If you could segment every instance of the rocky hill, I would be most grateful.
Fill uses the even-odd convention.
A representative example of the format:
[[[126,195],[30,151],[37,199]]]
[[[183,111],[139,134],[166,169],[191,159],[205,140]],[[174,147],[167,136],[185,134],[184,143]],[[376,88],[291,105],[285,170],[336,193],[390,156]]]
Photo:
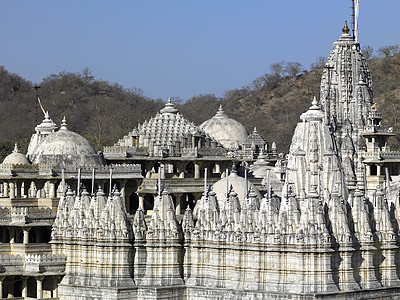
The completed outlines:
[[[249,86],[227,91],[223,97],[219,98],[212,95],[200,95],[177,104],[182,114],[189,119],[198,124],[213,116],[221,103],[229,116],[242,122],[250,132],[255,127],[270,142],[276,141],[279,151],[288,151],[294,128],[299,120],[299,115],[308,108],[314,95],[318,97],[320,80],[323,66],[323,58],[320,62],[314,65],[311,71],[303,71],[298,63],[279,63],[272,65],[271,72],[257,78]],[[162,101],[144,97],[140,89],[126,89],[119,85],[95,79],[86,68],[80,73],[62,73],[50,75],[41,82],[38,92],[45,109],[49,111],[52,119],[59,124],[65,114],[70,129],[83,135],[94,144],[97,149],[101,150],[103,145],[110,145],[137,125],[155,114],[164,105]],[[0,160],[12,150],[14,142],[18,142],[24,150],[36,125],[44,117],[36,103],[34,84],[0,66]],[[400,132],[400,53],[393,53],[381,58],[370,59],[369,64],[374,85],[375,100],[384,116],[386,124],[394,127],[395,132]],[[400,149],[400,137],[392,138],[392,147]]]

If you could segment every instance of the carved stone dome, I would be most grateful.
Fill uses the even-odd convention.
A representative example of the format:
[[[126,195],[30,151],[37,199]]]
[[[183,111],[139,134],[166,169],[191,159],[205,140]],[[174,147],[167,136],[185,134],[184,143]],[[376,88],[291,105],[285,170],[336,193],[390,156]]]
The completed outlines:
[[[240,176],[238,176],[236,170],[231,170],[233,171],[229,174],[228,178],[223,178],[216,182],[212,187],[212,189],[216,194],[217,199],[219,203],[223,202],[225,200],[228,186],[229,184],[229,190],[231,187],[233,191],[237,193],[240,201],[241,202],[244,200],[245,196],[246,183],[246,179]],[[255,192],[259,200],[261,200],[262,196],[258,189],[253,186],[253,192]],[[252,184],[249,180],[247,186],[248,190]]]
[[[233,148],[236,142],[240,144],[245,140],[248,135],[246,128],[239,122],[227,116],[221,106],[215,116],[208,120],[204,122],[200,125],[200,129],[212,137],[219,142],[226,148]]]
[[[92,145],[82,136],[74,132],[68,130],[64,118],[62,126],[58,131],[47,136],[33,151],[31,157],[32,163],[38,164],[39,163],[45,163],[60,167],[70,166],[95,165],[104,165],[104,160],[102,156],[98,154]]]
[[[27,159],[25,155],[19,152],[17,144],[15,144],[15,147],[12,153],[10,154],[4,159],[3,164],[12,164],[16,165],[21,164],[21,165],[30,164],[29,160]]]

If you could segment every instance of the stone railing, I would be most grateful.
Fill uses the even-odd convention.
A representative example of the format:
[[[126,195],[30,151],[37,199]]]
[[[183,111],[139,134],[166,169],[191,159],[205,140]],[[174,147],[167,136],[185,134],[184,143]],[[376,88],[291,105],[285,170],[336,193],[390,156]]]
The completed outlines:
[[[370,157],[374,157],[391,158],[400,158],[400,151],[399,151],[381,152],[377,151],[374,153],[365,153],[363,154],[364,158]],[[378,147],[377,149],[379,149]]]
[[[66,256],[62,255],[44,255],[28,254],[24,256],[25,271],[30,272],[37,272],[42,273],[46,272],[57,273],[63,273],[65,270]]]
[[[55,218],[55,214],[51,208],[47,207],[43,207],[21,206],[17,206],[10,209],[6,207],[0,207],[0,222],[27,223],[53,219]]]
[[[15,255],[0,255],[0,273],[6,273],[4,272],[11,273],[19,273],[23,271],[23,261],[22,256],[18,255],[14,256]]]
[[[379,132],[388,133],[393,133],[393,127],[389,127],[384,125],[377,125],[373,126],[365,126],[364,128],[364,132],[373,133],[381,133]]]
[[[103,155],[106,156],[116,156],[120,157],[121,156],[126,157],[128,148],[127,146],[105,146],[103,150]]]

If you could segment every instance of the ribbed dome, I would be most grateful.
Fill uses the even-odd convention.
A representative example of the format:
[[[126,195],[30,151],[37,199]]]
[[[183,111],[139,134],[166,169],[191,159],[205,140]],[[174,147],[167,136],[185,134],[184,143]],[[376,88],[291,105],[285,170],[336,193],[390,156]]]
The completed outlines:
[[[241,144],[245,140],[248,135],[246,128],[239,122],[227,116],[220,105],[220,107],[216,115],[210,119],[204,122],[200,126],[199,128],[219,142],[226,148],[231,148],[237,143]]]
[[[212,190],[216,193],[216,195],[218,202],[222,202],[226,198],[227,188],[229,184],[229,188],[232,187],[232,190],[237,193],[240,201],[241,202],[244,200],[245,196],[246,183],[246,179],[242,177],[238,176],[236,170],[233,170],[228,177],[228,183],[226,178],[223,178],[218,181],[212,186]],[[253,190],[257,196],[259,200],[263,199],[258,189],[253,186]],[[252,182],[248,182],[247,187],[250,188]]]
[[[68,130],[64,119],[60,130],[47,136],[34,150],[31,156],[32,162],[36,164],[41,163],[46,163],[59,167],[75,165],[79,166],[84,165],[95,165],[104,164],[101,156],[96,151],[92,145],[82,136],[74,132]]]
[[[6,157],[3,162],[3,164],[15,164],[13,165],[22,164],[30,164],[29,160],[27,159],[25,155],[19,152],[18,147],[16,142],[13,152]]]

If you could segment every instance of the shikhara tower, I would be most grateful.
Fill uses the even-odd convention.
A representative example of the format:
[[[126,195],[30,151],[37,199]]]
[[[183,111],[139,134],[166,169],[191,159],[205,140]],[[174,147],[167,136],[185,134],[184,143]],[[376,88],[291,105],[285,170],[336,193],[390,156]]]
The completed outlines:
[[[325,121],[330,127],[335,140],[335,147],[341,159],[345,175],[346,182],[349,188],[354,188],[357,181],[363,182],[363,173],[360,155],[360,151],[363,151],[365,146],[364,139],[362,135],[364,128],[367,124],[367,118],[373,104],[373,100],[372,83],[369,70],[364,55],[360,49],[360,45],[351,34],[346,21],[341,37],[334,44],[326,63],[326,67],[323,74],[321,82],[321,108],[325,114]]]

